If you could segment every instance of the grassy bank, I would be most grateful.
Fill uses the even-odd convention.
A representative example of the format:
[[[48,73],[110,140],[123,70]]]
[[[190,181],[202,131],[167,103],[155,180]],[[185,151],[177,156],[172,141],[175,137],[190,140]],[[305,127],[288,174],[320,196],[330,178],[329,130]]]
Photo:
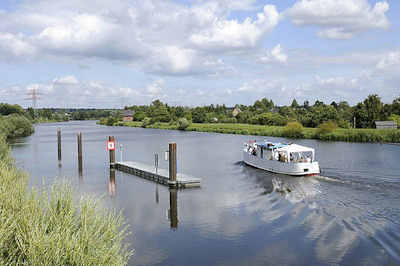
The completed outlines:
[[[329,141],[363,142],[377,142],[400,143],[400,130],[390,129],[383,130],[369,129],[346,129],[338,128],[329,133],[322,134],[315,128],[303,128],[299,137],[306,139],[317,139]],[[280,137],[287,137],[286,127],[274,126],[253,125],[247,124],[240,124],[236,123],[232,124],[216,123],[193,123],[184,130],[188,131],[211,132],[233,134],[267,136]],[[178,129],[178,125],[171,123],[155,123],[145,126],[148,128],[167,129],[174,130]],[[141,127],[143,122],[123,122],[119,121],[113,125],[120,126]]]
[[[123,240],[127,234],[125,225],[122,216],[117,213],[104,210],[95,198],[81,197],[78,202],[74,197],[74,192],[70,185],[63,184],[53,185],[50,190],[33,188],[30,190],[28,185],[29,179],[25,173],[16,168],[15,164],[9,154],[9,147],[6,142],[6,137],[16,136],[15,131],[19,132],[18,136],[22,136],[29,132],[19,126],[25,125],[20,118],[10,117],[0,117],[0,124],[0,261],[0,265],[126,265],[131,254],[123,243]]]

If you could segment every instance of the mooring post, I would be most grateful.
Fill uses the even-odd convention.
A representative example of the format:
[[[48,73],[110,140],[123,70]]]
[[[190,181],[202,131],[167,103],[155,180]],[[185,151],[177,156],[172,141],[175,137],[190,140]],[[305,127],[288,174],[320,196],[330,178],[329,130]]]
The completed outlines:
[[[115,149],[109,149],[110,163],[110,168],[115,168]],[[115,141],[115,140],[114,136],[109,136],[109,142],[111,142],[115,143]],[[114,143],[114,148],[115,146],[115,145]]]
[[[61,130],[59,127],[57,130],[57,134],[58,150],[58,159],[59,163],[60,163],[62,159],[61,146]]]
[[[176,152],[177,150],[176,143],[169,143],[169,180],[173,182],[176,182],[177,166],[177,161]]]
[[[158,159],[158,155],[156,152],[154,156],[155,156],[155,162],[154,160],[155,166],[156,173],[158,173],[158,164],[159,166]]]
[[[80,131],[77,135],[78,149],[78,164],[79,172],[81,175],[82,171],[82,134]]]

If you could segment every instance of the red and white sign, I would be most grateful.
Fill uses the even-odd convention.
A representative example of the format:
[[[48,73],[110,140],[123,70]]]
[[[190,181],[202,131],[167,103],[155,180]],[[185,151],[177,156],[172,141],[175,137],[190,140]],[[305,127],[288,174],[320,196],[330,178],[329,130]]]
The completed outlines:
[[[115,150],[115,142],[113,141],[107,141],[107,149],[108,151],[113,150]]]

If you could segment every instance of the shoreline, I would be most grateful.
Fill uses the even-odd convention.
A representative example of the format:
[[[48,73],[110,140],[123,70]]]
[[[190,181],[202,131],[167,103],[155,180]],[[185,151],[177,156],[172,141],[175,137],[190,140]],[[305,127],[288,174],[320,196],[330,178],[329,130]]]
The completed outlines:
[[[328,134],[317,134],[317,128],[304,128],[303,135],[304,136],[298,139],[314,139],[328,141],[358,142],[365,143],[389,143],[400,144],[400,129],[383,129],[379,130],[375,129],[345,129],[339,128]],[[246,124],[212,123],[192,123],[183,131],[190,131],[207,132],[229,134],[262,136],[281,137],[287,138],[284,133],[285,126],[270,126]],[[157,122],[146,126],[145,128],[163,129],[170,130],[179,130],[177,124]],[[118,121],[112,125],[115,126],[142,127],[142,122],[133,121],[129,122]],[[99,122],[97,124],[106,125]]]

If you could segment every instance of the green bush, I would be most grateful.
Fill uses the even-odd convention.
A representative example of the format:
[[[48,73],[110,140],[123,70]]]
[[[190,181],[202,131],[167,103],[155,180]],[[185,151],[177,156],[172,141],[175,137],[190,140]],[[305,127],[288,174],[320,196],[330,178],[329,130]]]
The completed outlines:
[[[106,124],[108,126],[113,126],[117,121],[118,123],[118,119],[114,117],[109,117],[108,119],[107,117]]]
[[[0,134],[3,134],[6,138],[11,139],[9,138],[23,137],[31,135],[34,131],[34,129],[30,120],[25,117],[26,116],[16,114],[13,114],[5,116],[0,116]]]
[[[398,129],[399,127],[400,129],[400,115],[393,114],[389,116],[389,120],[396,121]]]
[[[316,135],[322,135],[332,133],[337,129],[337,126],[335,122],[331,121],[327,121],[319,125],[316,132]]]
[[[145,117],[142,121],[141,127],[145,128],[152,124],[152,122],[151,118],[147,117]]]
[[[304,129],[302,125],[298,122],[289,122],[284,129],[283,136],[290,138],[300,138],[304,137],[303,131]]]
[[[347,129],[351,128],[351,125],[349,121],[345,120],[339,120],[338,123],[338,127],[342,128]]]
[[[144,112],[135,112],[133,115],[133,120],[136,121],[142,121],[146,116]]]
[[[178,121],[178,129],[180,130],[184,130],[190,126],[190,123],[187,119],[183,117],[184,118],[180,118]]]
[[[276,113],[261,113],[263,114],[256,115],[248,119],[251,124],[265,125],[274,126],[281,126],[286,125],[288,121],[287,118]]]

